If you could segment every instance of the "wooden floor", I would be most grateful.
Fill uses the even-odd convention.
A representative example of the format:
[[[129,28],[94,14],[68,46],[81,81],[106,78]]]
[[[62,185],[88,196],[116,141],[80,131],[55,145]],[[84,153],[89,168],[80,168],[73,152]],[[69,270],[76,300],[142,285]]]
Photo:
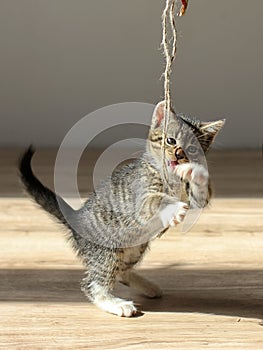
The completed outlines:
[[[16,176],[15,163],[18,152],[13,150],[1,150],[0,155],[0,221],[0,349],[72,349],[217,349],[263,349],[263,171],[261,154],[256,152],[214,152],[208,158],[216,190],[216,196],[210,208],[204,211],[198,222],[188,234],[181,234],[179,230],[171,230],[163,237],[155,242],[140,268],[142,274],[157,282],[164,290],[163,299],[149,300],[123,286],[117,286],[116,294],[133,300],[142,305],[143,314],[139,317],[127,319],[110,315],[98,310],[85,299],[79,288],[79,282],[83,275],[83,270],[64,237],[63,230],[21,193]],[[36,171],[47,184],[51,185],[55,152],[43,150],[36,155],[34,162]],[[90,169],[83,167],[80,176],[83,191],[89,191],[85,176],[90,176]]]

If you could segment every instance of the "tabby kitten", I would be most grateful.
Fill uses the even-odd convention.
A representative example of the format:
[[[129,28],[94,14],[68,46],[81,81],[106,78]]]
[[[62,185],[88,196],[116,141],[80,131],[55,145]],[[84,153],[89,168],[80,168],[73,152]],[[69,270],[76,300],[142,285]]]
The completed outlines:
[[[31,147],[24,154],[20,162],[20,173],[21,179],[27,191],[42,208],[54,216],[68,228],[73,246],[87,270],[81,284],[81,289],[90,300],[101,309],[119,316],[131,317],[137,313],[136,307],[132,301],[123,300],[112,295],[112,291],[117,281],[138,290],[146,296],[151,298],[160,297],[162,293],[158,286],[137,274],[134,269],[135,265],[140,262],[152,239],[164,233],[170,226],[174,226],[182,222],[189,208],[204,207],[209,200],[210,194],[209,175],[202,163],[203,152],[206,152],[224,123],[224,120],[205,123],[171,112],[166,135],[163,134],[164,122],[164,102],[160,102],[156,107],[153,115],[146,150],[142,157],[116,169],[110,178],[106,179],[100,186],[88,199],[81,209],[77,210],[72,209],[63,199],[47,188],[36,178],[31,169],[31,160],[34,153]]]

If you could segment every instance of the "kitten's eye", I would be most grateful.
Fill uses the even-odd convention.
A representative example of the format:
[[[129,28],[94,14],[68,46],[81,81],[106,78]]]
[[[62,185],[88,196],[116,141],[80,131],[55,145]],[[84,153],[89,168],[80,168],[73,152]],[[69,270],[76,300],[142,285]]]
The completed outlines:
[[[193,154],[197,152],[197,147],[193,146],[189,146],[187,149],[187,152],[191,154]]]
[[[167,138],[166,141],[168,145],[170,145],[175,146],[176,144],[176,140],[173,138]]]

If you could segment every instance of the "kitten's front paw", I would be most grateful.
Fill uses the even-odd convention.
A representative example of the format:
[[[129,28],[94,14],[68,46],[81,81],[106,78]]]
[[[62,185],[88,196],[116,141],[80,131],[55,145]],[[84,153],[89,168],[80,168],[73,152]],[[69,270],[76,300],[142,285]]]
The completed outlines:
[[[185,163],[187,164],[182,164],[177,166],[175,170],[175,172],[182,180],[195,183],[195,184],[200,186],[204,186],[208,185],[209,175],[207,170],[201,165],[194,163]]]
[[[166,228],[169,226],[174,226],[182,222],[189,208],[187,204],[183,202],[179,202],[175,204],[170,204],[165,207],[165,208],[161,210],[160,215],[161,220],[164,228]]]

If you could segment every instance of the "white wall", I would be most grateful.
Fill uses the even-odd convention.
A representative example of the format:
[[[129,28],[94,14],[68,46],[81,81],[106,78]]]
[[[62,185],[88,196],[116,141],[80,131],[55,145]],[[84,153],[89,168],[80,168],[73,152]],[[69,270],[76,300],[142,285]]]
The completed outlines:
[[[162,96],[162,84],[159,79],[163,68],[162,54],[158,49],[161,38],[161,27],[160,16],[165,2],[158,0],[0,0],[0,72],[1,76],[0,97],[1,122],[0,135],[0,145],[12,146],[23,145],[33,142],[37,145],[59,145],[67,131],[81,118],[88,113],[100,107],[119,102],[134,101],[152,103],[158,102]],[[173,78],[173,99],[177,110],[189,113],[205,120],[223,117],[227,118],[227,124],[216,145],[222,148],[261,147],[263,126],[262,115],[263,69],[262,71],[263,43],[262,37],[263,29],[263,0],[253,0],[248,8],[244,0],[190,0],[188,14],[183,18],[178,20],[178,30],[180,35],[179,53]]]

